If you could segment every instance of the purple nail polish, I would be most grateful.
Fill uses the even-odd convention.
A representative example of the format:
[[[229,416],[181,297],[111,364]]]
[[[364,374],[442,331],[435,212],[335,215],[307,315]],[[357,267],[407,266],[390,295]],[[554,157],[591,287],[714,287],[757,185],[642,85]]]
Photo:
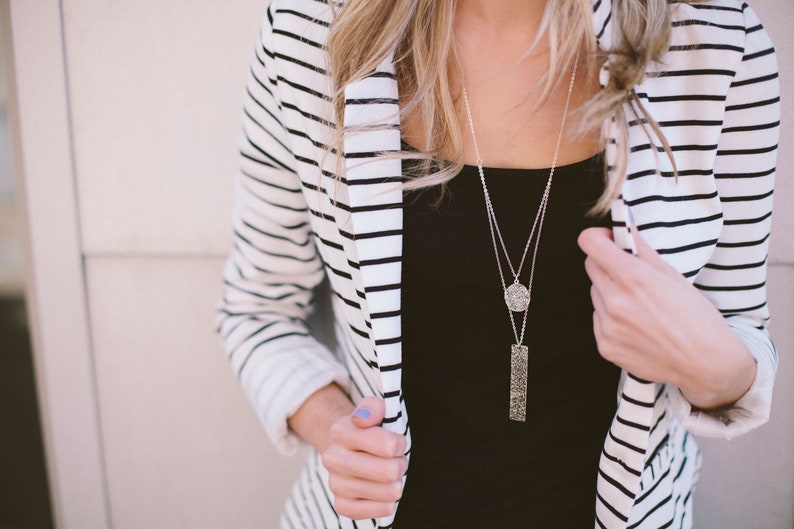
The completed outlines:
[[[358,408],[353,412],[352,416],[355,417],[362,419],[367,419],[371,416],[371,412],[369,409],[365,408]]]

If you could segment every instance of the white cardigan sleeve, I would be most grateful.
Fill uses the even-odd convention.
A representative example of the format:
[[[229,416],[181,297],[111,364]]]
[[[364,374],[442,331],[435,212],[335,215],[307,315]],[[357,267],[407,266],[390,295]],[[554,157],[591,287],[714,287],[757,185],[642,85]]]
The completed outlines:
[[[726,409],[706,412],[692,408],[676,387],[669,390],[673,411],[684,427],[698,435],[731,438],[756,428],[767,421],[770,413],[772,390],[777,363],[777,354],[765,328],[769,317],[766,301],[766,274],[771,211],[780,115],[778,73],[774,51],[771,41],[753,11],[745,4],[744,11],[746,34],[745,50],[727,95],[723,126],[720,137],[714,171],[723,212],[723,228],[715,250],[709,262],[696,277],[695,284],[719,309],[732,329],[744,342],[757,361],[757,375],[752,387],[741,399]]]
[[[290,139],[281,119],[278,77],[272,43],[273,7],[271,3],[264,21],[247,80],[244,103],[243,132],[240,144],[240,167],[235,182],[235,201],[233,217],[234,241],[224,272],[224,294],[219,306],[218,326],[227,354],[248,398],[270,437],[280,451],[291,454],[297,447],[300,439],[288,429],[287,420],[313,392],[333,382],[344,387],[348,382],[347,371],[334,355],[312,336],[306,325],[306,319],[311,309],[315,288],[324,278],[324,269],[314,243],[309,213],[290,148]]]

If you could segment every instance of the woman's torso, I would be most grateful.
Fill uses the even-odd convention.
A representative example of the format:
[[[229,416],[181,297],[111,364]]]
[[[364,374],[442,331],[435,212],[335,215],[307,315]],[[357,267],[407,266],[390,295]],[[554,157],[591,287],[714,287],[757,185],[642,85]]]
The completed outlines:
[[[560,528],[560,510],[565,509],[567,527],[582,527],[592,522],[598,457],[616,405],[617,368],[599,357],[593,337],[589,284],[576,238],[583,228],[608,222],[586,214],[603,190],[603,162],[600,156],[556,169],[535,264],[534,280],[524,342],[529,348],[527,422],[508,421],[510,345],[515,342],[500,282],[477,168],[468,166],[452,181],[437,208],[438,188],[406,193],[404,207],[402,298],[403,328],[403,387],[412,439],[411,464],[395,527],[479,527],[499,521],[504,525],[522,521],[543,526],[553,521]],[[511,260],[517,267],[548,177],[548,170],[485,169],[488,188]],[[531,265],[532,248],[520,276],[526,284]],[[522,315],[515,312],[515,322],[520,331]]]

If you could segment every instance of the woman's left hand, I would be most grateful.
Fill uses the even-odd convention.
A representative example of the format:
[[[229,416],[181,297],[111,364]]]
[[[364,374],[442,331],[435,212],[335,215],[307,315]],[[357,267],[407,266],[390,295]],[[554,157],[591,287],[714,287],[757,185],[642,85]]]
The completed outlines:
[[[634,232],[638,252],[637,257],[625,252],[613,242],[610,230],[603,228],[588,228],[579,235],[578,243],[586,255],[585,268],[592,282],[591,295],[594,308],[594,332],[599,352],[606,359],[640,378],[676,385],[693,406],[703,409],[717,408],[736,402],[750,387],[755,377],[756,361],[713,304]]]

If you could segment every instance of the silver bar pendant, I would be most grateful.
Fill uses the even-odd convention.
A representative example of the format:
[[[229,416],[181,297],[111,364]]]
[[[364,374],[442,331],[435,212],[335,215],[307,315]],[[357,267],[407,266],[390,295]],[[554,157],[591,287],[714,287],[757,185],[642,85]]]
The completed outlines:
[[[514,344],[511,347],[510,393],[509,418],[514,421],[525,422],[526,418],[527,383],[528,369],[528,347],[524,345]]]

